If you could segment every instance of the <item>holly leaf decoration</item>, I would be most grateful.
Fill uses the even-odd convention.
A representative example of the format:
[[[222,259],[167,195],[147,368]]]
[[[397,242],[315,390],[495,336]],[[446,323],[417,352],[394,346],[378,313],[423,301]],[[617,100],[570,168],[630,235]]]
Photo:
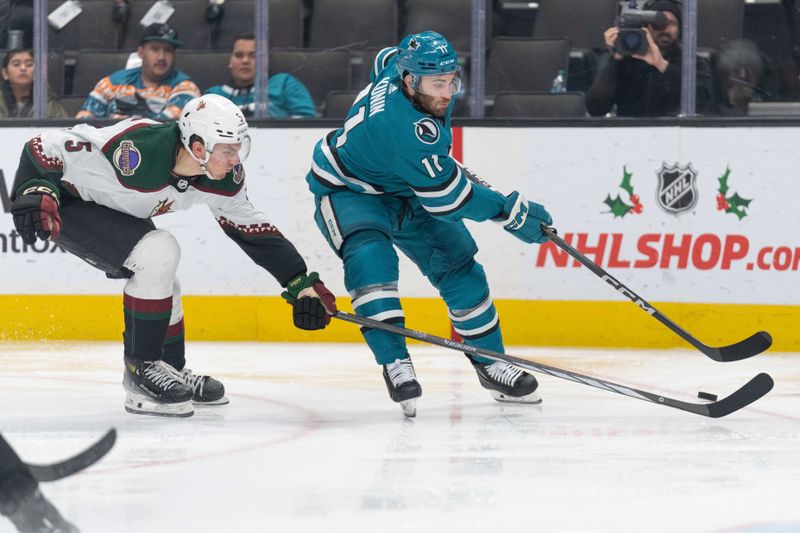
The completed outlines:
[[[724,195],[726,195],[729,189],[728,184],[728,179],[731,171],[729,167],[726,167],[726,170],[724,174],[718,178],[720,185],[718,191]]]
[[[615,218],[618,217],[623,217],[629,212],[632,207],[624,202],[619,195],[612,199],[609,193],[604,201],[604,202],[610,209]]]
[[[746,209],[749,205],[752,199],[746,199],[739,196],[738,193],[734,193],[730,198],[726,198],[729,205],[728,209],[726,209],[726,213],[732,213],[736,215],[740,220],[746,216],[747,216]]]
[[[628,192],[629,196],[633,194],[633,187],[631,183],[632,173],[628,172],[626,167],[623,167],[623,179],[619,187]]]

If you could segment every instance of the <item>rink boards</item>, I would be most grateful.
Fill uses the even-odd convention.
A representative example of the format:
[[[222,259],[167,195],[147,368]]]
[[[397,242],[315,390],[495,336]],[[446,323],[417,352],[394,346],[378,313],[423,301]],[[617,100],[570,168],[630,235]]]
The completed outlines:
[[[797,335],[800,255],[796,130],[788,127],[511,128],[473,127],[456,131],[454,151],[472,170],[505,194],[515,189],[547,206],[561,235],[609,272],[708,344],[730,343],[762,328],[773,333],[777,350],[799,351]],[[615,290],[551,245],[525,245],[493,223],[468,223],[480,248],[478,259],[486,269],[508,344],[655,347],[682,346],[681,342]],[[5,214],[0,220],[0,339],[120,339],[122,324],[121,281],[113,281],[47,242],[26,248],[14,233],[7,198],[23,142],[38,130],[3,127],[0,193]],[[156,224],[175,233],[183,249],[178,273],[185,296],[187,337],[199,340],[359,340],[357,328],[339,323],[324,332],[308,333],[291,328],[288,306],[279,297],[281,288],[224,235],[203,205],[189,211],[156,217]],[[326,129],[275,129],[252,129],[254,150],[245,165],[249,197],[295,244],[308,263],[340,298],[340,305],[347,309],[341,265],[313,223],[313,201],[304,182],[313,146]],[[434,290],[409,261],[401,258],[400,288],[409,326],[442,335],[449,331],[445,309]]]

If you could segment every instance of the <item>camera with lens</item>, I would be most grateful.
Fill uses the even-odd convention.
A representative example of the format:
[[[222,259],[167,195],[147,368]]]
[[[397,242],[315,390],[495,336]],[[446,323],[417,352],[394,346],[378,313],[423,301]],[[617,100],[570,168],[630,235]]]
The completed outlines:
[[[637,55],[644,55],[648,48],[647,36],[642,28],[645,26],[662,27],[667,25],[668,20],[662,11],[647,11],[635,9],[629,6],[623,8],[617,20],[617,25],[620,29],[614,47],[614,52],[618,53],[624,56]]]

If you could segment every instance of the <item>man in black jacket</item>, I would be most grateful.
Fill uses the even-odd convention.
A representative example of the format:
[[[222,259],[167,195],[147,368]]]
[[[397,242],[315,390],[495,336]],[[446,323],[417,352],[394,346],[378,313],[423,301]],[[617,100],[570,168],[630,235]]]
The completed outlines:
[[[600,57],[594,81],[586,95],[587,110],[593,116],[601,116],[610,112],[616,103],[618,116],[642,117],[675,116],[680,112],[681,90],[681,67],[682,51],[680,46],[681,12],[680,2],[674,0],[649,0],[643,9],[663,12],[668,22],[663,26],[648,26],[643,28],[649,45],[644,55],[624,56],[613,51],[619,31],[618,27],[611,27],[604,33],[606,50]],[[713,100],[710,64],[705,58],[697,57],[697,96],[696,105],[698,113],[702,114],[710,112]]]

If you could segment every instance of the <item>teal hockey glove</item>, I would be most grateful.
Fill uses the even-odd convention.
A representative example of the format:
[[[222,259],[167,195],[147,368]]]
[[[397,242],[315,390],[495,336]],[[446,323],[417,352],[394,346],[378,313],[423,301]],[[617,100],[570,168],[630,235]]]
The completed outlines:
[[[541,204],[529,201],[518,192],[514,191],[507,196],[498,222],[502,224],[505,230],[526,243],[542,243],[548,240],[541,230],[542,223],[548,226],[552,224],[552,218]]]
[[[286,289],[281,295],[287,302],[293,306],[293,317],[294,325],[300,329],[313,330],[322,329],[330,323],[330,316],[337,311],[335,297],[319,279],[318,273],[313,272],[308,275],[297,276],[288,283]]]

